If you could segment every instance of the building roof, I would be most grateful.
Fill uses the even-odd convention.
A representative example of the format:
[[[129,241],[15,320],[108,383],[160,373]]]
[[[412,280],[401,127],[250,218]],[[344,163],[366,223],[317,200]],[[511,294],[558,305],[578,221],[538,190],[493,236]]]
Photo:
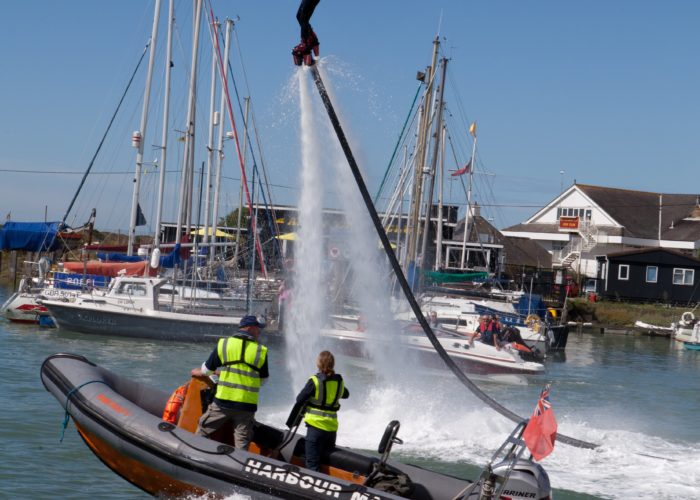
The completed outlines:
[[[505,254],[506,265],[519,265],[540,268],[551,268],[552,264],[552,255],[535,241],[526,238],[510,237],[505,236],[500,232],[484,218],[478,215],[472,219],[472,224],[470,227],[470,236],[469,241],[478,241],[477,234],[489,234],[489,243],[494,243],[503,245]],[[453,237],[454,240],[462,240],[464,232],[464,218],[457,223]]]
[[[685,218],[689,216],[698,205],[699,194],[669,194],[648,192],[588,185],[584,184],[575,185],[615,220],[625,228],[625,236],[649,239],[657,239],[659,231],[659,210],[661,206],[661,227],[662,239],[687,239],[675,237],[682,234],[692,240],[700,239],[700,223],[686,224],[684,233],[678,231],[672,232],[673,236],[669,238],[664,237],[670,227],[675,226]]]
[[[659,238],[659,212],[661,208],[661,239],[675,241],[700,241],[700,194],[678,194],[658,193],[580,184],[574,184],[573,188],[578,189],[603,211],[621,226],[620,228],[606,228],[606,233],[610,236],[622,236],[630,238],[651,239],[655,240]],[[541,223],[519,223],[503,230],[513,232],[547,233],[556,234],[560,232],[557,224]],[[557,203],[558,198],[547,204],[550,208]]]

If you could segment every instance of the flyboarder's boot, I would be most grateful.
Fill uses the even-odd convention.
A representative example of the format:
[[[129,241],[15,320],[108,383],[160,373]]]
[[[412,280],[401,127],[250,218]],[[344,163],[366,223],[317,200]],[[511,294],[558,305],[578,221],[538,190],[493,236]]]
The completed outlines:
[[[303,41],[293,48],[292,51],[293,60],[295,65],[300,66],[304,60],[305,56],[308,52],[307,51],[306,45]]]
[[[314,31],[312,31],[305,41],[305,43],[308,49],[313,52],[314,56],[318,59],[319,53],[319,41]]]

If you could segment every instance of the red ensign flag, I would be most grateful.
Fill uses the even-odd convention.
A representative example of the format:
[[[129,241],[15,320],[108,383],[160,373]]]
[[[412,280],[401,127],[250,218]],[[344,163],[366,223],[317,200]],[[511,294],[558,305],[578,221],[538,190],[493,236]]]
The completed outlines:
[[[550,384],[547,384],[541,393],[538,403],[522,435],[524,442],[534,458],[539,461],[547,456],[553,451],[557,430],[557,424],[551,404],[549,400]]]
[[[452,176],[457,176],[465,174],[470,172],[472,160],[471,162],[471,158],[464,167],[458,170],[454,171],[451,175]]]

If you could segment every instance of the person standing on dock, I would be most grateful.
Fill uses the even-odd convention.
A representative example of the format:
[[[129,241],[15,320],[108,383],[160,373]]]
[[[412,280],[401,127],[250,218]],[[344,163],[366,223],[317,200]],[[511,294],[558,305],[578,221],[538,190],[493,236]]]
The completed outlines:
[[[218,370],[219,374],[216,392],[213,402],[199,420],[196,434],[209,437],[229,421],[233,422],[235,447],[239,449],[247,449],[252,437],[254,418],[257,409],[258,397],[262,381],[269,377],[267,354],[267,348],[258,342],[259,335],[265,324],[252,315],[246,315],[240,320],[238,333],[231,337],[219,339],[216,347],[202,366],[191,371],[192,376],[208,376]]]
[[[305,453],[306,467],[312,470],[319,471],[322,457],[334,449],[338,427],[337,412],[340,408],[339,399],[345,399],[349,397],[349,393],[340,374],[335,373],[334,368],[335,359],[332,353],[328,351],[322,351],[318,356],[316,364],[319,371],[316,375],[311,376],[302,390],[297,397],[297,404],[306,402],[306,408],[304,418],[307,428],[305,443]]]

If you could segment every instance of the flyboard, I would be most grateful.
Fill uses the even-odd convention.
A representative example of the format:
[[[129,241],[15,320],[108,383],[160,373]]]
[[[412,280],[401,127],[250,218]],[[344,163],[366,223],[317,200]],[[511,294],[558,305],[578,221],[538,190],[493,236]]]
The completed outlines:
[[[483,392],[467,377],[446,352],[433,332],[413,294],[384,229],[348,142],[323,81],[317,64],[309,64],[318,91],[346,158],[385,252],[403,292],[424,332],[439,355],[448,367],[463,384],[477,397],[502,415],[515,422],[521,422],[526,419],[511,411]],[[557,441],[581,448],[595,449],[598,445],[557,433]]]

